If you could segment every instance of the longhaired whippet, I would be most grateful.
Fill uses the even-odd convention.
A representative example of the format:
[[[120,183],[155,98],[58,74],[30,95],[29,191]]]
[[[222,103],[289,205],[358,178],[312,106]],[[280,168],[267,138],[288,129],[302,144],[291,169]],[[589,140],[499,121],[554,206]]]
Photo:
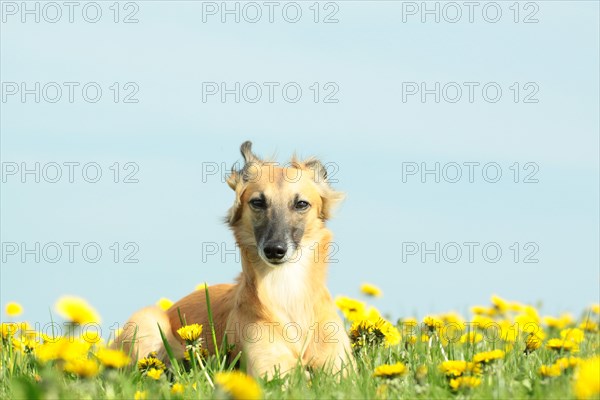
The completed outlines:
[[[331,368],[330,371],[337,372],[353,365],[349,340],[326,285],[327,259],[332,236],[325,223],[331,215],[332,207],[344,196],[329,185],[325,168],[317,159],[311,159],[300,162],[294,157],[288,167],[284,168],[260,159],[251,151],[251,142],[247,141],[240,147],[245,163],[241,170],[232,170],[226,181],[235,192],[235,200],[226,217],[241,252],[242,272],[235,284],[222,284],[210,286],[208,290],[218,345],[226,335],[228,345],[234,345],[231,355],[242,353],[248,373],[257,377],[273,377],[277,372],[284,374],[299,365],[316,368]],[[175,331],[181,327],[180,316],[188,324],[197,323],[203,325],[203,343],[210,353],[214,352],[204,290],[198,290],[177,301],[166,312],[157,307],[148,307],[134,313],[115,342],[136,357],[144,357],[155,350],[161,358],[166,359],[166,354],[157,325],[160,325],[177,358],[183,358],[185,346]]]

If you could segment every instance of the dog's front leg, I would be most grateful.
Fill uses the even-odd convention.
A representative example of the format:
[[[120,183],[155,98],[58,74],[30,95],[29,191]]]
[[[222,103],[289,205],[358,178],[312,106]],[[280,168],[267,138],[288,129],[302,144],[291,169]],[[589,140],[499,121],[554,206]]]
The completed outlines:
[[[257,330],[256,334],[254,333],[248,335],[248,330],[242,330],[242,335],[241,339],[243,351],[243,356],[246,362],[247,373],[257,378],[265,377],[271,379],[278,374],[282,376],[286,374],[301,364],[301,360],[295,344],[285,340],[283,336],[274,333],[271,325],[271,332],[267,333],[269,327],[268,324],[252,324]],[[248,337],[243,337],[245,333]]]
[[[312,367],[319,368],[323,368],[334,373],[342,372],[342,376],[347,376],[349,372],[355,368],[355,362],[348,336],[341,321],[337,315],[332,315],[329,320],[326,319],[320,322],[312,345],[307,353],[309,358],[308,362]]]

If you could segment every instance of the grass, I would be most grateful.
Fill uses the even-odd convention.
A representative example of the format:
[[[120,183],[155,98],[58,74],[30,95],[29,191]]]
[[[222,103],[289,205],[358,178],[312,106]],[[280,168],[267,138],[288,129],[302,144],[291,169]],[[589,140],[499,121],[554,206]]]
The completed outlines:
[[[487,330],[482,329],[483,325],[464,325],[464,320],[454,314],[439,315],[425,320],[429,325],[406,319],[384,329],[364,312],[362,327],[346,321],[348,330],[352,329],[357,370],[342,378],[325,370],[309,370],[309,377],[301,367],[282,377],[278,376],[270,380],[258,379],[260,397],[268,399],[338,399],[353,398],[396,399],[536,399],[600,398],[600,372],[591,360],[600,356],[599,315],[587,309],[577,321],[568,317],[550,319],[540,318],[532,307],[520,306],[509,310],[499,306],[497,297],[493,305],[479,310],[472,320],[488,321]],[[47,398],[70,399],[172,399],[241,398],[254,395],[250,387],[253,380],[244,381],[235,375],[231,386],[220,384],[219,373],[233,371],[235,362],[227,361],[223,345],[218,355],[203,356],[199,342],[190,342],[191,361],[176,361],[155,380],[132,364],[112,369],[109,360],[99,358],[101,343],[79,347],[67,343],[80,343],[80,327],[73,323],[69,340],[63,339],[65,345],[53,353],[49,337],[41,338],[24,332],[20,326],[4,323],[0,356],[0,398],[43,399]],[[452,389],[451,378],[441,367],[445,360],[473,361],[480,352],[502,350],[493,361],[474,364],[477,368],[462,373],[463,377],[472,377],[476,387]],[[527,340],[533,330],[529,327],[522,329],[527,318],[538,321],[539,341],[527,347]],[[405,372],[395,374],[392,369],[382,376],[373,376],[377,366],[398,364],[405,366]],[[569,352],[566,345],[554,350],[546,345],[551,338],[559,338],[574,345]],[[553,376],[542,376],[540,367],[556,365],[560,358],[566,358]],[[470,331],[478,339],[475,343],[459,338]],[[358,320],[356,313],[351,313],[342,306],[344,314]],[[491,328],[490,322],[501,328],[497,336]],[[218,342],[211,330],[210,341]]]

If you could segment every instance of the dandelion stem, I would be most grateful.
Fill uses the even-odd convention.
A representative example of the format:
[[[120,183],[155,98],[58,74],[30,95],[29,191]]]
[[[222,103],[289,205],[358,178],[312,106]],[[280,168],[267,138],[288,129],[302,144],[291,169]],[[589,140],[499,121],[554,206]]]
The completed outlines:
[[[195,355],[200,367],[204,374],[208,382],[212,389],[214,389],[214,385],[210,377],[207,372],[205,367],[201,359],[200,354],[196,352]]]

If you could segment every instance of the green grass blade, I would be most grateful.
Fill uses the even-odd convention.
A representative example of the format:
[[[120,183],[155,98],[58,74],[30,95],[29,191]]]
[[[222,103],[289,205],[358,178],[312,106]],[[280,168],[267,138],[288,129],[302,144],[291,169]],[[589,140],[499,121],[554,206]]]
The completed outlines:
[[[162,329],[158,323],[157,324],[161,337],[162,341],[172,366],[177,375],[180,376],[180,372],[178,363],[175,357],[171,347],[167,340],[165,335]]]
[[[204,286],[206,298],[206,303],[209,321],[211,332],[216,357],[220,362],[220,356],[218,347],[217,342],[216,335],[211,306],[209,294],[208,287],[205,282]]]

